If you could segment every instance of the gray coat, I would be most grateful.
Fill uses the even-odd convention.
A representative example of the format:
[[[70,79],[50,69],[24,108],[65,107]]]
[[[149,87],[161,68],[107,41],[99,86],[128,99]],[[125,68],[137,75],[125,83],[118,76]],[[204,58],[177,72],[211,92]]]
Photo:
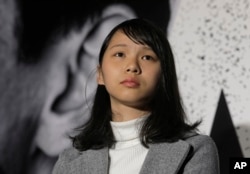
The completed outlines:
[[[149,150],[141,169],[140,174],[204,174],[219,174],[219,165],[217,149],[213,141],[209,136],[203,135],[196,135],[188,138],[184,140],[180,140],[176,142],[172,143],[164,143],[152,144],[149,146]],[[54,167],[53,174],[108,174],[109,162],[108,148],[104,148],[99,150],[90,150],[84,151],[80,153],[75,149],[71,148],[71,149],[66,150],[60,155],[58,160]]]

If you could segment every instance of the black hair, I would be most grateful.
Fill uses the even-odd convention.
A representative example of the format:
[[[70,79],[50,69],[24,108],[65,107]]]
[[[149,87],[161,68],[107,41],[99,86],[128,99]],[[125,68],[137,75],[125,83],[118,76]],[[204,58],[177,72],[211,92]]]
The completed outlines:
[[[170,0],[163,0],[159,1],[149,0],[143,0],[143,4],[142,1],[128,0],[113,0],[113,1],[121,3],[124,3],[128,5],[135,10],[136,14],[138,18],[144,18],[149,20],[153,23],[159,27],[164,31],[167,31],[167,28],[169,24],[171,16],[171,8]]]
[[[99,15],[103,8],[109,4],[107,3],[105,4],[100,1],[102,0],[92,0],[87,2],[82,0],[53,0],[49,1],[43,0],[21,0],[17,2],[20,10],[19,24],[16,29],[17,34],[19,37],[19,62],[31,63],[35,63],[40,61],[41,55],[44,51],[44,50],[57,42],[57,40],[66,36],[69,32],[73,30],[78,31],[85,24],[86,20],[91,17],[93,18]]]
[[[53,0],[49,1],[43,0],[19,0],[17,1],[20,11],[18,22],[15,31],[18,38],[19,44],[18,42],[19,48],[18,50],[19,54],[18,61],[25,63],[35,63],[39,62],[41,58],[41,54],[58,40],[68,34],[70,31],[80,29],[85,22],[87,18],[91,17],[98,16],[103,9],[110,4],[121,3],[128,5],[136,12],[137,16],[146,18],[152,21],[163,29],[166,30],[170,17],[170,5],[168,0],[162,1],[157,3],[152,0],[147,0],[143,1],[143,9],[142,7],[141,1],[119,0],[92,0],[87,2],[83,0]],[[157,13],[148,11],[151,11],[152,6],[157,9]]]
[[[149,143],[168,142],[172,142],[185,137],[185,134],[190,131],[195,131],[199,123],[199,122],[192,124],[188,124],[186,118],[182,104],[177,82],[177,78],[174,60],[170,45],[163,31],[147,20],[138,18],[125,21],[115,27],[109,34],[104,41],[99,54],[99,62],[101,66],[103,56],[114,34],[118,31],[122,31],[132,40],[136,43],[143,44],[150,46],[159,58],[161,65],[162,72],[158,87],[153,98],[150,102],[151,108],[151,114],[145,121],[140,133],[141,143],[147,148]],[[76,136],[72,138],[74,147],[81,151],[89,149],[97,149],[105,147],[111,147],[115,142],[110,123],[112,114],[111,109],[109,95],[104,85],[98,85],[90,118],[87,123],[79,128],[81,132]]]

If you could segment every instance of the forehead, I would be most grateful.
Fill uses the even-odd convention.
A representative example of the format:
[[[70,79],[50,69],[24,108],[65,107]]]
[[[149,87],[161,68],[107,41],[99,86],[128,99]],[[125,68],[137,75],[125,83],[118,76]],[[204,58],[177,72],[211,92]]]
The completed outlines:
[[[124,46],[126,45],[127,47],[126,43],[131,44],[141,45],[142,46],[146,48],[151,49],[151,47],[146,44],[138,38],[134,38],[133,36],[129,35],[128,35],[121,30],[117,30],[112,36],[110,39],[109,44],[108,42],[108,47],[114,47],[115,45],[118,46]]]
[[[121,42],[125,40],[129,40],[128,39],[130,40],[126,34],[121,30],[118,30],[115,32],[114,33],[111,37],[110,40],[109,45],[113,43],[114,42],[119,42],[120,41]]]

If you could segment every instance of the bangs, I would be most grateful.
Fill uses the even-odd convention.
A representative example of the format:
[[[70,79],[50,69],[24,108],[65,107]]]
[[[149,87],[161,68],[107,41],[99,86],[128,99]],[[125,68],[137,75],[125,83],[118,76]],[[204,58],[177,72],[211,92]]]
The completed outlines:
[[[151,47],[152,47],[153,43],[152,42],[152,37],[150,37],[149,33],[147,33],[151,31],[146,32],[146,30],[142,29],[142,28],[135,25],[128,25],[130,26],[125,26],[121,28],[121,31],[134,42],[137,44],[147,45]]]

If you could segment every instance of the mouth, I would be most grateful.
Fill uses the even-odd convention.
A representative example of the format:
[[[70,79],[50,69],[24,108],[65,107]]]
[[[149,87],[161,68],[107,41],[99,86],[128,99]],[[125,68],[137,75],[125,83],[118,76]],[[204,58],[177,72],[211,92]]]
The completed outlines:
[[[127,87],[132,88],[136,88],[140,86],[140,84],[137,80],[133,79],[126,79],[122,81],[121,84]]]

